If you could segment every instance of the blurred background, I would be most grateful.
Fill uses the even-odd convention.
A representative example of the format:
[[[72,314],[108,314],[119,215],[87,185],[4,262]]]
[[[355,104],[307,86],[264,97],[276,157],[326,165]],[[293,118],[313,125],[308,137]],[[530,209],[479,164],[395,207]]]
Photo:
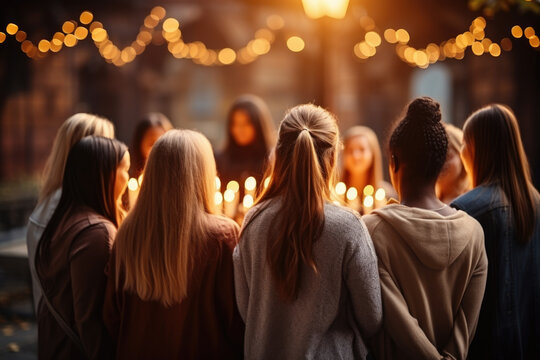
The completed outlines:
[[[176,127],[197,129],[208,137],[217,151],[223,146],[227,111],[236,97],[246,93],[256,94],[266,100],[277,125],[287,109],[299,103],[312,102],[325,107],[337,115],[342,132],[353,125],[365,125],[373,128],[384,146],[390,130],[407,103],[416,96],[430,95],[441,103],[444,121],[460,126],[472,111],[489,103],[498,102],[511,106],[517,115],[536,187],[540,180],[540,154],[538,142],[540,113],[540,2],[536,0],[459,0],[453,1],[407,0],[104,0],[3,1],[0,5],[0,358],[35,359],[36,333],[32,310],[24,238],[27,219],[36,202],[40,175],[57,129],[63,121],[75,112],[89,112],[108,117],[115,125],[118,138],[129,145],[135,124],[147,112],[158,111],[168,116]]]

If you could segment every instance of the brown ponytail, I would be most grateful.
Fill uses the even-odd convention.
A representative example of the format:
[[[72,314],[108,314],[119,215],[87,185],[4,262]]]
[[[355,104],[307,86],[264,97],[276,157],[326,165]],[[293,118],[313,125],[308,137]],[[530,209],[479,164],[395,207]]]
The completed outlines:
[[[316,272],[317,268],[313,254],[313,243],[319,238],[324,226],[324,204],[330,197],[330,187],[334,181],[334,168],[339,136],[335,118],[322,108],[310,104],[296,106],[288,112],[281,124],[269,186],[260,197],[259,202],[281,196],[281,207],[274,224],[278,232],[267,240],[267,258],[275,283],[282,298],[287,301],[296,300],[300,285],[301,272],[304,263]]]

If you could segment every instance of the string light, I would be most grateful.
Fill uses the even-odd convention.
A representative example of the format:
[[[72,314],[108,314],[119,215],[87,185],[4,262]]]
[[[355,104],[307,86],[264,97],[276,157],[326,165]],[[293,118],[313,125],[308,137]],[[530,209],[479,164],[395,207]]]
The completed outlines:
[[[87,10],[83,11],[78,18],[80,24],[74,20],[65,21],[62,25],[61,32],[56,32],[52,39],[40,39],[36,45],[28,39],[26,32],[20,30],[17,24],[7,23],[5,33],[0,30],[0,44],[4,43],[11,34],[21,45],[21,51],[31,58],[43,58],[48,52],[57,53],[64,47],[74,47],[81,41],[89,37],[93,40],[101,56],[108,62],[118,66],[122,66],[133,61],[152,42],[158,45],[165,42],[170,53],[176,58],[187,58],[198,64],[207,66],[230,65],[235,63],[248,64],[270,51],[276,36],[275,32],[281,30],[285,25],[284,19],[278,15],[272,15],[266,18],[266,27],[257,30],[253,39],[245,46],[237,50],[229,48],[215,49],[208,49],[204,43],[197,41],[188,44],[183,41],[179,21],[173,17],[165,19],[166,11],[162,6],[155,6],[145,18],[136,39],[129,45],[121,49],[109,39],[108,33],[101,22],[95,20],[93,14]],[[353,52],[359,59],[367,59],[377,54],[376,48],[382,44],[383,39],[390,44],[395,44],[397,56],[410,65],[425,68],[434,63],[448,58],[463,59],[468,46],[477,57],[487,53],[494,57],[500,56],[502,51],[512,51],[512,42],[509,37],[502,38],[499,45],[484,35],[487,23],[483,17],[478,17],[473,20],[469,30],[439,44],[430,43],[423,49],[417,49],[408,45],[411,40],[410,34],[404,29],[385,29],[382,35],[376,31],[375,21],[365,14],[358,22],[366,32],[363,40],[354,45]],[[534,28],[530,26],[523,29],[517,24],[510,29],[510,33],[515,39],[526,38],[532,48],[540,48],[540,40]],[[290,36],[286,42],[290,51],[301,52],[305,47],[305,42],[300,36]],[[161,22],[163,31],[155,33],[155,29]]]

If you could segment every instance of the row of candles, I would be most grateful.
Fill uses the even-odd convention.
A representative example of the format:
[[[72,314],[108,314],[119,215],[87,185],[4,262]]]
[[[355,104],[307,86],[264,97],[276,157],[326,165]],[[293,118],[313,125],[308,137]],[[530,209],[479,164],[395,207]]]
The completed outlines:
[[[222,214],[230,218],[240,221],[246,213],[254,204],[257,193],[257,180],[253,177],[248,177],[244,182],[243,198],[240,200],[240,184],[236,181],[229,181],[222,192],[222,184],[220,179],[216,176],[216,191],[214,196],[214,200],[218,213]],[[345,183],[340,182],[335,185],[336,204],[345,205],[363,214],[368,214],[374,209],[382,207],[386,204],[386,194],[383,188],[376,189],[371,185],[365,186],[361,194],[355,187],[347,187]],[[141,174],[138,179],[132,178],[128,180],[129,200],[132,207],[138,196],[143,177]],[[263,183],[264,188],[268,187],[270,178],[266,178]]]

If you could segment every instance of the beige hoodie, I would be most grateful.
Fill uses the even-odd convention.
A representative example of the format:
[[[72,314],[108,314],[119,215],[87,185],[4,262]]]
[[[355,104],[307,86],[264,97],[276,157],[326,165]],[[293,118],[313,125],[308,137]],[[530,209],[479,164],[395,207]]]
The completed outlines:
[[[487,276],[487,258],[485,253],[483,230],[477,221],[461,210],[447,217],[432,211],[396,204],[391,204],[363,218],[373,239],[378,259],[383,305],[383,327],[373,340],[373,349],[376,359],[465,359],[476,328]]]

